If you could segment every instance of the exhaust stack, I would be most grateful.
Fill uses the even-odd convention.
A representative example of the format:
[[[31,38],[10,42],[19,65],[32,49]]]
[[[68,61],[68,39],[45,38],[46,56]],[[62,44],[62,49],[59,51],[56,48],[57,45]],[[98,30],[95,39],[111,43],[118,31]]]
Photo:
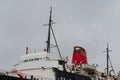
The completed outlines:
[[[75,46],[74,49],[72,59],[72,64],[79,65],[84,64],[88,64],[87,59],[86,53],[85,49],[79,46]]]

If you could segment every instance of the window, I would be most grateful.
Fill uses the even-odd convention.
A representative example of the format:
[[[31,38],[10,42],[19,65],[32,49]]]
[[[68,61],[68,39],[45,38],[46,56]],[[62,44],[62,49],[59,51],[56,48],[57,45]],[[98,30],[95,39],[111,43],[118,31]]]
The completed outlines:
[[[29,59],[29,61],[34,61],[34,59]]]
[[[39,58],[35,58],[35,60],[39,60]]]
[[[28,59],[27,59],[22,62],[28,62]]]
[[[21,62],[27,62],[36,61],[49,59],[48,57],[39,57],[41,58],[38,58],[26,59]]]

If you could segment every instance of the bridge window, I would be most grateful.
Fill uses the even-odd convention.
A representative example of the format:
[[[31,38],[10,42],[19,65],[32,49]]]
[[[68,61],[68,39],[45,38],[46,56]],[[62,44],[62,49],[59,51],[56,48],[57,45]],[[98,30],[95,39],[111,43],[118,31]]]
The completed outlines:
[[[22,62],[28,62],[28,59],[27,59]]]
[[[29,59],[29,61],[34,61],[34,59]]]
[[[39,60],[39,58],[35,58],[35,60]]]
[[[49,59],[49,57],[39,57],[41,58],[36,58],[26,59],[21,62],[27,62],[36,61]]]

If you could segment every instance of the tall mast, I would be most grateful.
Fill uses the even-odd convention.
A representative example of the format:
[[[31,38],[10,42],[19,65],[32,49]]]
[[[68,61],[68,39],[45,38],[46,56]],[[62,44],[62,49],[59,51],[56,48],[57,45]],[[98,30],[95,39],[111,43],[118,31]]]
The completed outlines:
[[[50,11],[49,24],[48,23],[49,27],[48,30],[48,34],[47,47],[47,52],[50,53],[50,39],[51,29],[51,25],[52,19],[51,21],[52,13],[52,7],[51,7]]]
[[[52,24],[54,24],[52,20],[52,6],[50,10],[49,25],[48,23],[49,27],[48,30],[48,34],[47,47],[47,52],[50,53],[51,44],[50,43],[51,31],[53,36],[53,37],[55,41],[55,44],[57,44],[53,46],[52,44],[53,47],[57,47],[57,48],[59,55],[59,56],[62,61],[62,58],[59,48],[55,35],[52,27]]]
[[[109,74],[109,53],[110,49],[109,51],[109,45],[107,43],[106,53],[107,51],[107,59],[106,57],[107,61],[107,77]]]
[[[107,77],[109,74],[109,72],[113,71],[113,72],[115,76],[115,72],[110,58],[109,53],[111,50],[109,50],[109,44],[107,44],[106,53],[107,51],[107,58],[106,56],[107,64],[106,62],[107,68],[106,67],[107,71]],[[113,70],[109,70],[109,67],[113,68],[111,69]],[[109,65],[110,62],[110,67]]]

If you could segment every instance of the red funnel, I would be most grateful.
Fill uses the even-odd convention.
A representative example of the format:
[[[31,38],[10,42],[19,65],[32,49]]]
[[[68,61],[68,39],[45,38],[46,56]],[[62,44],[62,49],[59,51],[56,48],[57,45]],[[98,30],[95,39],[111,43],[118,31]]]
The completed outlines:
[[[72,64],[79,65],[83,64],[87,64],[88,62],[87,63],[87,58],[85,49],[79,46],[75,46],[74,48],[72,60]]]

